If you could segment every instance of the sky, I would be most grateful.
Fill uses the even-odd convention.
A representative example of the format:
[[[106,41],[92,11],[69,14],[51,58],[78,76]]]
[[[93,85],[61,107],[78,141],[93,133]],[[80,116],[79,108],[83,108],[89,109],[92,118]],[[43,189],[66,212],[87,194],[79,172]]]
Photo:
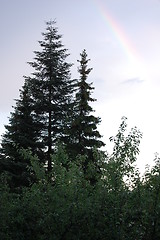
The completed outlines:
[[[34,70],[26,63],[33,60],[34,55],[33,51],[38,50],[39,46],[38,41],[42,39],[41,33],[45,31],[45,21],[56,20],[59,34],[62,34],[62,42],[68,50],[69,56],[67,60],[75,64],[71,70],[73,78],[78,77],[77,72],[77,60],[83,49],[86,49],[88,56],[91,60],[89,64],[93,69],[89,76],[88,81],[93,83],[95,89],[93,95],[98,101],[94,104],[95,115],[101,117],[102,122],[99,127],[99,131],[103,136],[103,140],[106,144],[106,148],[109,152],[112,146],[109,141],[109,137],[114,136],[117,132],[122,116],[127,116],[128,130],[135,126],[144,134],[140,146],[140,152],[137,162],[139,168],[143,171],[146,164],[153,164],[154,155],[155,151],[160,153],[159,135],[160,137],[160,116],[159,112],[160,96],[160,0],[59,0],[0,0],[0,27],[1,31],[0,44],[0,64],[1,68],[0,75],[0,135],[5,132],[4,125],[8,123],[8,118],[15,105],[14,99],[19,98],[19,90],[23,86],[24,80],[23,75],[29,76]]]

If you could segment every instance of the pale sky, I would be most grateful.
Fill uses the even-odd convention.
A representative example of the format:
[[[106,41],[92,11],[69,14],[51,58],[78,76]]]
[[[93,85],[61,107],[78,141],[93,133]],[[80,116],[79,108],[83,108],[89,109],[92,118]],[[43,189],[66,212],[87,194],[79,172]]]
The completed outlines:
[[[97,116],[101,117],[102,122],[99,128],[100,133],[105,137],[103,139],[106,144],[106,149],[110,150],[111,146],[109,141],[109,137],[116,134],[120,123],[122,116],[127,116],[129,128],[137,126],[143,134],[140,147],[141,152],[138,158],[138,165],[143,171],[145,164],[152,164],[155,152],[160,152],[159,138],[160,134],[160,113],[159,115],[160,91],[160,0],[47,0],[0,0],[0,26],[1,32],[0,43],[1,51],[0,64],[1,68],[0,75],[0,134],[4,133],[4,124],[8,123],[8,118],[12,109],[15,104],[14,99],[19,98],[19,90],[22,86],[24,82],[23,75],[28,75],[34,70],[26,63],[32,60],[34,56],[33,51],[39,49],[38,40],[42,40],[41,32],[45,32],[45,21],[56,19],[59,33],[63,35],[62,42],[71,54],[67,61],[75,63],[72,69],[72,78],[77,77],[77,60],[81,51],[85,48],[91,61],[89,66],[94,68],[89,77],[88,81],[93,83],[95,89],[94,96],[97,100],[94,106]]]

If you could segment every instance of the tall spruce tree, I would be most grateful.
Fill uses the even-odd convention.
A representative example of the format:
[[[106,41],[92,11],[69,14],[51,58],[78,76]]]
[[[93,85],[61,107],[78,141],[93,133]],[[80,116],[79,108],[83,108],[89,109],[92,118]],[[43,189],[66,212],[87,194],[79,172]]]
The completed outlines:
[[[97,101],[91,97],[92,89],[93,91],[92,83],[87,83],[88,76],[92,69],[87,66],[90,59],[87,58],[86,50],[83,50],[80,55],[81,59],[77,61],[81,64],[79,65],[78,71],[80,75],[80,79],[77,82],[77,90],[75,98],[75,102],[73,110],[73,118],[72,125],[70,130],[71,144],[69,148],[70,154],[74,157],[79,154],[82,155],[86,155],[86,160],[83,167],[86,172],[87,167],[89,163],[98,164],[94,160],[94,148],[98,149],[105,145],[101,140],[101,136],[98,130],[97,131],[97,126],[101,121],[99,117],[95,117],[92,113],[94,112],[92,106],[91,108],[90,102]]]
[[[32,152],[38,154],[41,162],[45,162],[47,166],[48,171],[51,171],[52,166],[51,159],[51,155],[54,151],[55,143],[63,138],[66,131],[67,123],[69,116],[68,112],[70,107],[72,96],[72,92],[74,91],[73,82],[70,77],[70,68],[72,64],[65,62],[68,54],[61,41],[62,36],[59,34],[54,21],[46,22],[46,32],[42,33],[43,37],[43,40],[39,42],[42,51],[35,51],[35,56],[33,62],[28,63],[33,67],[34,71],[31,76],[27,77],[25,75],[25,81],[23,89],[20,96],[20,100],[18,100],[11,116],[9,124],[6,128],[6,132],[3,137],[1,153],[1,165],[8,165],[7,169],[17,175],[19,179],[19,185],[21,185],[21,176],[27,171],[27,167],[29,164],[26,159],[22,159],[17,148],[30,148]],[[18,166],[22,166],[18,172],[17,168]],[[10,164],[9,158],[10,159],[14,168]]]
[[[34,112],[36,113],[37,119],[41,124],[41,138],[44,145],[44,150],[46,153],[46,159],[48,167],[48,171],[50,171],[52,167],[51,164],[51,155],[54,151],[54,147],[55,143],[63,138],[65,134],[66,123],[68,118],[68,112],[70,107],[72,96],[72,92],[74,91],[73,82],[70,77],[70,67],[73,65],[66,62],[66,59],[69,54],[67,54],[67,49],[65,49],[61,41],[61,35],[59,35],[56,27],[55,26],[55,22],[49,21],[47,24],[46,32],[42,34],[45,40],[39,42],[42,51],[34,51],[35,55],[34,61],[29,63],[34,69],[33,77],[25,79],[30,82],[34,104]]]

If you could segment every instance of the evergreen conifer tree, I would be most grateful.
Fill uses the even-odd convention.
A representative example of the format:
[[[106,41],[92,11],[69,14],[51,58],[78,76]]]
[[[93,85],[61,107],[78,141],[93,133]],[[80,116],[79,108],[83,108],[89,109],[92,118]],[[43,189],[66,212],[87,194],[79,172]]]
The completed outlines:
[[[12,112],[9,120],[9,124],[5,126],[6,130],[5,134],[2,136],[1,153],[0,163],[1,171],[7,171],[12,178],[11,185],[14,187],[22,185],[28,186],[31,179],[31,177],[27,168],[30,164],[22,155],[19,150],[22,148],[26,149],[30,148],[32,152],[40,157],[41,155],[38,149],[38,145],[42,144],[38,140],[39,132],[39,123],[34,120],[33,111],[32,113],[33,107],[33,102],[31,98],[31,94],[27,84],[24,84],[23,88],[20,92],[20,99],[16,101],[16,105],[14,108],[14,112]]]
[[[94,160],[94,148],[98,149],[105,145],[101,140],[101,136],[98,130],[97,131],[97,126],[101,121],[99,117],[95,117],[92,113],[94,112],[92,106],[91,108],[90,102],[97,101],[91,97],[92,89],[93,91],[92,83],[87,83],[88,76],[92,69],[87,66],[90,59],[87,58],[86,50],[83,50],[80,55],[81,59],[77,61],[81,64],[79,65],[78,71],[80,75],[80,79],[77,82],[77,90],[75,98],[75,102],[73,110],[73,118],[72,125],[70,130],[70,134],[71,140],[69,148],[70,154],[74,159],[77,154],[86,155],[86,160],[83,167],[86,172],[88,162],[92,163],[97,164]]]
[[[70,78],[70,67],[73,65],[66,62],[67,55],[67,49],[65,49],[61,41],[62,36],[59,34],[54,21],[46,22],[46,32],[42,33],[43,37],[43,40],[39,42],[41,49],[40,51],[35,51],[35,56],[33,62],[28,63],[33,67],[34,71],[31,76],[27,77],[25,75],[25,81],[23,89],[20,96],[20,100],[17,100],[16,105],[9,121],[9,125],[6,128],[6,132],[3,137],[1,151],[0,164],[2,167],[2,172],[4,169],[15,174],[19,182],[15,185],[23,185],[21,177],[27,172],[27,167],[29,164],[19,153],[17,149],[24,148],[30,148],[33,153],[37,154],[41,162],[45,162],[47,166],[48,171],[51,171],[52,166],[51,161],[51,155],[54,151],[55,143],[63,138],[65,134],[69,117],[69,112],[72,96],[72,92],[74,91],[73,82]],[[24,176],[24,181],[27,181]]]
[[[61,35],[59,35],[56,27],[55,26],[55,22],[51,21],[47,23],[46,33],[43,33],[44,40],[39,42],[42,51],[35,51],[35,56],[34,61],[29,63],[33,67],[35,71],[31,77],[25,80],[30,82],[31,90],[34,103],[34,112],[36,113],[37,119],[41,124],[41,138],[44,145],[43,149],[46,154],[46,159],[49,172],[52,168],[51,163],[51,155],[54,151],[54,146],[57,141],[61,141],[65,134],[67,125],[68,117],[69,117],[68,112],[70,107],[72,96],[72,92],[74,91],[73,82],[70,77],[70,67],[73,65],[66,62],[66,59],[69,54],[67,54],[67,49],[65,49],[61,41]]]

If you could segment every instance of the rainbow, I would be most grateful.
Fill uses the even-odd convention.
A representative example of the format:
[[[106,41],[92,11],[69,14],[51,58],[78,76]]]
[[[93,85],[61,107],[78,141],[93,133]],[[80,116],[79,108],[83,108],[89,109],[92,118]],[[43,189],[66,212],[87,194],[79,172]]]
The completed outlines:
[[[96,7],[98,7],[100,13],[105,22],[106,22],[112,33],[118,41],[123,49],[128,58],[131,62],[135,62],[138,55],[135,48],[134,47],[130,40],[127,36],[125,32],[116,19],[109,11],[104,3],[100,0],[94,0]]]

